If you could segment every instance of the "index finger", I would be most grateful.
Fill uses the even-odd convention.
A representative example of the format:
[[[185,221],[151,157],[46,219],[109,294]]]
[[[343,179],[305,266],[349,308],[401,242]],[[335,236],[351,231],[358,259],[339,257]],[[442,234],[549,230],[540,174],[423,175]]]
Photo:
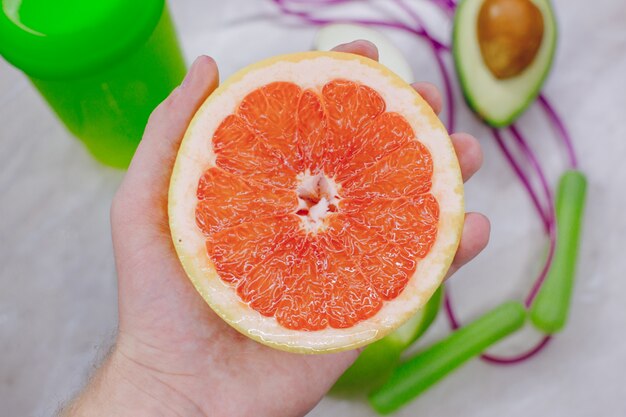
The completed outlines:
[[[124,206],[124,210],[115,210],[116,215],[124,214],[130,216],[139,213],[151,212],[155,207],[164,208],[170,177],[179,146],[189,123],[196,111],[218,84],[218,70],[214,60],[206,56],[199,56],[191,67],[183,83],[172,92],[167,99],[156,108],[150,117],[143,136],[114,202],[114,207]],[[162,221],[166,213],[162,210],[162,216],[157,220]]]
[[[355,41],[339,45],[332,49],[332,51],[339,52],[350,53],[362,56],[378,61],[379,57],[378,48],[373,43],[366,40],[355,40]]]

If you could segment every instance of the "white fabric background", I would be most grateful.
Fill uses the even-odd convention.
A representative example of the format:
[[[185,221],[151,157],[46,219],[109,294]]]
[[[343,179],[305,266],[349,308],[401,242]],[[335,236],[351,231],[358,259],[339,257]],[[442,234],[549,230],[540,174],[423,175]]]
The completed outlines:
[[[80,387],[103,346],[108,346],[116,325],[116,288],[108,218],[110,200],[124,174],[98,165],[62,127],[23,76],[1,60],[0,69],[0,414],[8,416],[48,416]],[[561,33],[555,68],[544,89],[569,125],[589,179],[589,196],[580,265],[569,326],[540,357],[519,367],[500,368],[473,361],[400,412],[399,416],[480,417],[562,416],[626,416],[626,306],[625,251],[626,158],[626,3],[619,1],[555,0]],[[479,136],[484,146],[485,167],[467,186],[468,209],[485,212],[493,220],[492,242],[483,255],[454,277],[450,285],[461,316],[467,321],[509,297],[522,297],[545,249],[539,223],[525,194],[484,128],[463,109],[458,128]],[[249,63],[274,54],[309,49],[315,29],[280,23],[273,5],[267,0],[170,0],[170,4],[188,60],[202,53],[213,55],[220,64],[223,77]],[[565,163],[538,110],[531,110],[520,122],[550,172],[553,182]],[[409,58],[418,79],[440,83],[428,50],[422,42],[399,33],[388,32]],[[365,403],[326,398],[310,416],[374,416]],[[422,345],[448,332],[446,322],[440,317]],[[514,338],[505,349],[525,346],[532,336]],[[436,29],[443,34],[449,27],[439,25]]]

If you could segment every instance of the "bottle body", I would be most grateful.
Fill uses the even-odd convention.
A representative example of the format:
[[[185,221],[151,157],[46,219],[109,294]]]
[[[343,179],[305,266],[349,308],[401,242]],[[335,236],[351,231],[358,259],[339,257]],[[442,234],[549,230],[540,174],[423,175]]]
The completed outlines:
[[[115,62],[86,74],[64,79],[45,79],[29,76],[30,80],[46,100],[71,133],[81,140],[96,159],[104,164],[119,168],[127,167],[141,138],[150,113],[183,79],[185,72],[185,64],[168,10],[165,6],[155,29],[145,42]]]

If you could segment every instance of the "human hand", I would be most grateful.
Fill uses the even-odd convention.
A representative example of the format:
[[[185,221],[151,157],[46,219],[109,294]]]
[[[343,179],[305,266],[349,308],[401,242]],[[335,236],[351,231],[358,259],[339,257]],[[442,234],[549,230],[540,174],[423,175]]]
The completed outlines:
[[[168,226],[167,197],[170,176],[179,145],[192,116],[218,84],[218,71],[213,59],[203,56],[195,61],[183,83],[154,111],[126,176],[113,203],[111,214],[114,249],[118,274],[119,332],[115,347],[86,390],[66,411],[66,415],[169,416],[301,416],[312,408],[358,355],[357,351],[320,355],[293,354],[271,349],[241,335],[218,317],[197,293],[185,274],[174,250]],[[456,270],[480,252],[488,241],[489,223],[483,215],[467,214],[463,235],[451,271]],[[467,134],[456,134],[452,137],[465,181],[480,168],[482,158],[478,141]],[[368,42],[359,41],[339,46],[334,50],[355,53],[377,59],[377,49]],[[438,113],[443,102],[438,91],[430,84],[418,83],[413,86]]]

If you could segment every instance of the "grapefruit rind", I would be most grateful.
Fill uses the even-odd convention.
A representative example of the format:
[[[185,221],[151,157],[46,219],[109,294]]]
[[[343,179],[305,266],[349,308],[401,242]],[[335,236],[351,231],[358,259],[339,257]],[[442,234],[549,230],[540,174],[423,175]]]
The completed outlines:
[[[464,220],[463,186],[458,160],[446,130],[431,108],[413,88],[378,62],[357,55],[335,52],[305,52],[274,57],[257,63],[237,72],[213,92],[202,105],[192,120],[183,138],[171,177],[168,207],[170,227],[174,245],[183,267],[196,289],[213,310],[224,320],[241,333],[263,344],[285,351],[305,353],[326,353],[354,349],[373,342],[392,332],[417,312],[430,298],[444,279],[458,247]],[[439,202],[440,214],[436,241],[427,256],[419,261],[416,271],[401,294],[392,301],[386,302],[376,315],[345,329],[328,328],[315,331],[290,330],[280,325],[274,317],[263,316],[241,301],[235,290],[220,278],[206,251],[206,238],[195,224],[196,194],[199,179],[206,170],[215,165],[215,156],[210,139],[223,119],[234,112],[242,99],[253,90],[275,81],[286,81],[298,84],[301,88],[319,90],[326,82],[342,78],[364,84],[376,90],[386,102],[386,111],[400,112],[410,124],[419,140],[431,153],[434,164],[431,193]]]

